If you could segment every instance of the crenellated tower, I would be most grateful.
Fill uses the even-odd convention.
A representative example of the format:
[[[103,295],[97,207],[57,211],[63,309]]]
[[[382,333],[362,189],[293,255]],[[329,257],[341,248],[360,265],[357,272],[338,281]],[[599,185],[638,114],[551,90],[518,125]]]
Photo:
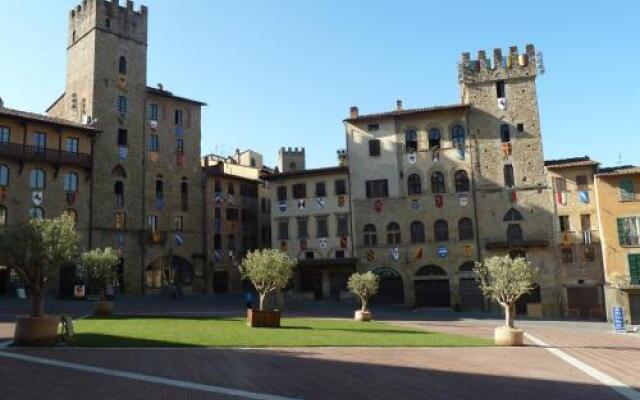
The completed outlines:
[[[542,300],[547,310],[557,303],[557,285],[555,280],[553,252],[550,246],[553,235],[552,225],[553,207],[550,200],[544,169],[544,162],[537,94],[536,79],[541,68],[539,54],[530,43],[522,54],[515,45],[504,56],[501,49],[494,49],[493,60],[489,58],[484,50],[478,51],[477,58],[472,60],[469,53],[463,53],[459,67],[459,81],[462,103],[471,105],[468,117],[472,151],[481,257],[494,254],[524,255],[541,269],[539,283],[542,294]]]

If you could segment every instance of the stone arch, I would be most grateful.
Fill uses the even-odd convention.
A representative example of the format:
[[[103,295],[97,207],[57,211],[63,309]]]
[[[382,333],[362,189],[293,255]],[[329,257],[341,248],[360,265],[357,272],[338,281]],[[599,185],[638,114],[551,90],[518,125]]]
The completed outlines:
[[[414,280],[414,285],[416,306],[421,307],[450,307],[451,303],[451,296],[449,279],[445,270],[437,265],[426,265],[417,269]]]
[[[380,267],[373,270],[374,273],[380,278],[378,294],[371,300],[376,304],[399,304],[404,302],[404,285],[402,277],[398,271],[392,268],[386,267]]]
[[[436,265],[427,265],[419,268],[415,273],[416,277],[438,277],[447,276],[446,272],[443,268]]]
[[[145,288],[150,289],[160,289],[171,285],[177,283],[183,286],[191,286],[193,278],[194,270],[192,263],[182,257],[174,255],[167,255],[158,258],[148,264],[145,269]]]
[[[524,220],[523,216],[519,211],[514,208],[510,208],[504,216],[503,218],[503,222],[514,222]]]
[[[462,263],[459,268],[459,272],[464,273],[469,272],[473,272],[473,268],[475,267],[475,262],[473,261],[467,261],[463,263]]]

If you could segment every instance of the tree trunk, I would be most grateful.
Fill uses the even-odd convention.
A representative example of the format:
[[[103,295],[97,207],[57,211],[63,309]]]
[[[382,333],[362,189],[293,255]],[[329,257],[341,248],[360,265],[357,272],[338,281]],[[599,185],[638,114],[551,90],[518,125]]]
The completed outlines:
[[[515,312],[513,304],[506,304],[504,305],[505,313],[505,325],[510,328],[514,328],[514,316]]]
[[[260,294],[259,297],[260,302],[259,307],[260,311],[264,311],[264,304],[266,297],[266,295],[264,294]]]
[[[361,306],[361,311],[366,312],[367,310],[367,300],[363,298],[361,298],[362,308]]]
[[[40,317],[44,316],[44,293],[40,290],[32,290],[31,295],[31,300],[32,306],[31,317]]]

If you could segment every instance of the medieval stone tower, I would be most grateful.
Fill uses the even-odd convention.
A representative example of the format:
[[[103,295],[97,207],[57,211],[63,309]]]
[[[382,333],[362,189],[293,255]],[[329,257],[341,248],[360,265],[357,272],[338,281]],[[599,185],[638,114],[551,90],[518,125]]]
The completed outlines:
[[[278,167],[281,172],[300,171],[306,168],[305,152],[304,148],[293,148],[289,147],[287,148],[282,147],[279,151],[278,158]]]
[[[500,49],[494,50],[493,60],[488,59],[484,51],[479,51],[477,60],[471,60],[469,53],[463,53],[459,73],[460,89],[463,103],[472,105],[468,116],[471,137],[478,227],[480,242],[480,258],[495,254],[523,255],[540,269],[538,283],[540,290],[535,291],[531,296],[540,296],[546,309],[557,303],[557,285],[552,248],[552,220],[553,210],[544,173],[544,163],[536,89],[537,66],[534,45],[527,45],[525,53],[519,53],[517,47],[511,47],[505,58]]]
[[[67,52],[68,60],[65,92],[48,111],[52,115],[93,124],[101,131],[94,144],[91,246],[96,247],[112,246],[120,249],[123,260],[120,270],[120,279],[125,293],[142,293],[162,287],[169,278],[168,269],[184,271],[186,285],[192,282],[196,258],[200,275],[204,261],[201,231],[202,207],[195,207],[195,202],[201,200],[200,145],[200,108],[204,103],[176,96],[159,85],[157,89],[147,87],[147,41],[148,9],[143,5],[136,11],[131,0],[123,7],[118,0],[85,0],[70,12]]]

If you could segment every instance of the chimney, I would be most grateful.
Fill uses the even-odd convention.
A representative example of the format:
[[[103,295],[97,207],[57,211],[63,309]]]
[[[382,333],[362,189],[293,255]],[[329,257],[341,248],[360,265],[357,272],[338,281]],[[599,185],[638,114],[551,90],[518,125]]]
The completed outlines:
[[[359,112],[358,107],[354,106],[353,105],[350,109],[350,118],[354,119],[359,117]]]
[[[4,107],[4,103],[1,97],[0,98],[0,108],[3,108]]]
[[[397,111],[402,111],[403,109],[403,103],[401,99],[399,99],[396,101]]]
[[[162,83],[158,83],[157,86],[158,89],[162,91],[165,89],[163,89],[163,85]]]

